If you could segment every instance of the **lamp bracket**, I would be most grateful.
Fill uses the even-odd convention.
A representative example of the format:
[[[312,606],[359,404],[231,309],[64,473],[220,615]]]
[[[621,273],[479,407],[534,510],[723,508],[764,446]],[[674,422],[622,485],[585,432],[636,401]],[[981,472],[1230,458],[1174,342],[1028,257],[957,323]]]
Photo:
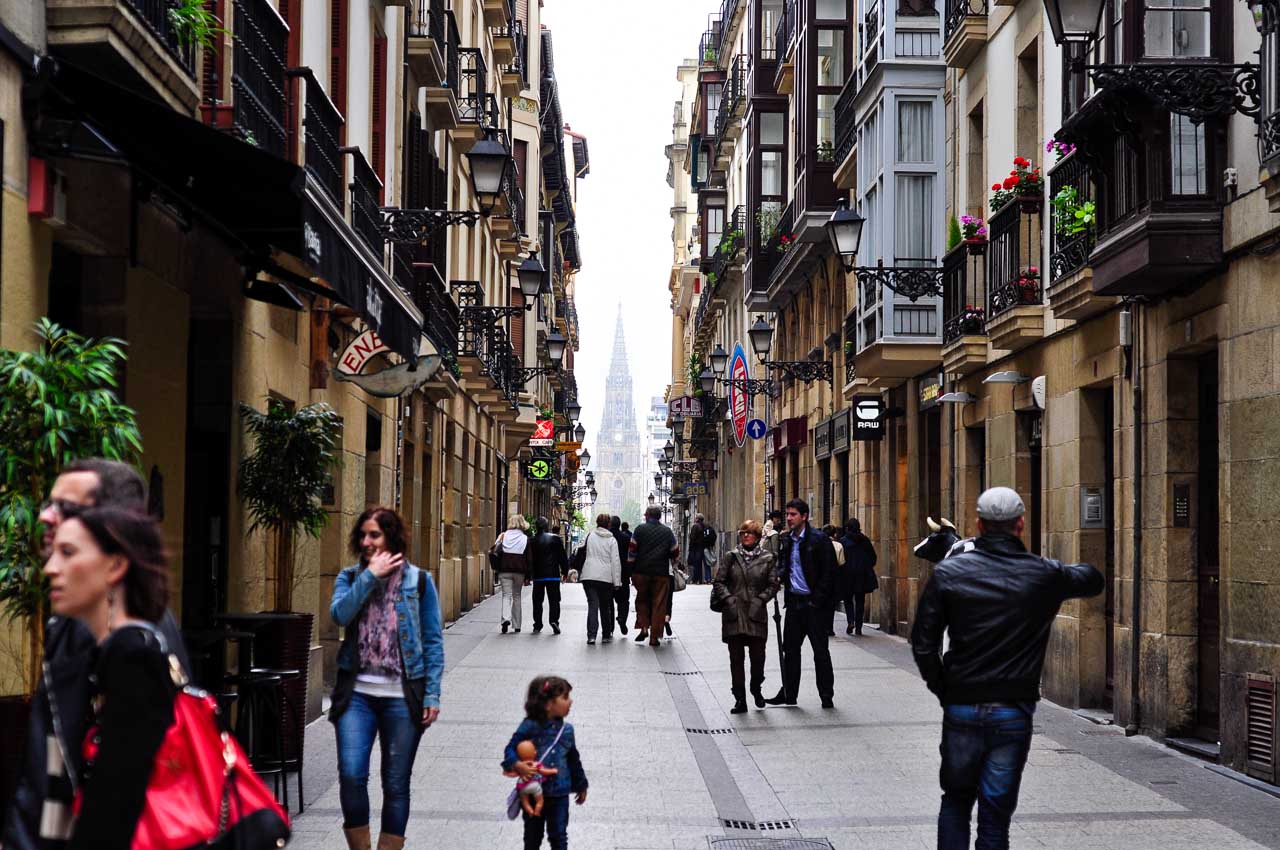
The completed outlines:
[[[738,389],[751,397],[763,394],[770,398],[777,398],[781,392],[781,388],[777,383],[770,379],[719,379],[720,383],[732,388]]]
[[[473,211],[463,211],[391,208],[383,207],[380,229],[386,241],[391,243],[413,245],[421,244],[439,229],[460,224],[471,228],[481,217],[481,213]]]
[[[833,385],[833,366],[831,361],[819,361],[804,360],[800,361],[764,361],[763,365],[767,369],[775,369],[781,372],[784,376],[807,383],[819,380],[824,380]]]
[[[1088,64],[1081,60],[1072,62],[1071,71],[1086,73],[1100,90],[1140,92],[1166,110],[1188,117],[1194,124],[1200,124],[1212,117],[1226,116],[1236,112],[1257,119],[1261,109],[1261,88],[1260,67],[1254,63],[1231,64],[1172,63],[1112,64]]]
[[[864,289],[871,286],[886,287],[914,302],[922,297],[942,295],[943,289],[943,268],[934,266],[878,266],[855,267],[858,284]]]

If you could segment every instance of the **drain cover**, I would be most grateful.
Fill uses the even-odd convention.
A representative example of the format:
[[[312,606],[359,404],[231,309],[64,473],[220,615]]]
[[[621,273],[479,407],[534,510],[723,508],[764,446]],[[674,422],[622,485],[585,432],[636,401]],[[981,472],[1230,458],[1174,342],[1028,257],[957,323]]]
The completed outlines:
[[[758,830],[762,831],[777,830],[789,830],[793,828],[793,823],[789,820],[780,820],[759,822],[729,819],[721,819],[723,827],[742,830]]]
[[[695,734],[720,735],[733,734],[735,730],[731,728],[696,728],[686,727],[686,733]]]
[[[713,850],[833,850],[832,845],[825,839],[783,838],[765,838],[709,837],[709,847]]]

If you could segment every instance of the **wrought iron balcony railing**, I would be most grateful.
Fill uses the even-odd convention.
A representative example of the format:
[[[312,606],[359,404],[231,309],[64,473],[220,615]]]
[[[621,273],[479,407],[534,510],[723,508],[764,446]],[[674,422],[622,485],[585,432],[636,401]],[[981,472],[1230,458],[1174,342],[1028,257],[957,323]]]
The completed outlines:
[[[860,85],[857,74],[852,74],[846,82],[834,106],[834,162],[838,164],[844,162],[852,150],[856,141],[856,116],[854,104]]]
[[[351,227],[378,257],[382,258],[385,242],[381,204],[382,182],[365,159],[359,148],[348,147],[341,150],[352,155],[353,171],[350,187],[351,197]]]
[[[949,39],[968,17],[985,17],[988,13],[988,0],[946,0],[946,13],[944,35],[944,39]]]
[[[421,37],[434,39],[443,52],[446,44],[446,15],[448,11],[446,0],[417,0],[417,7],[416,14],[409,22],[409,37]]]
[[[183,40],[175,26],[170,13],[181,5],[177,0],[124,0],[126,6],[132,10],[146,28],[164,47],[170,55],[188,75],[194,77],[195,69],[196,46],[193,40]]]
[[[722,140],[731,122],[737,120],[741,114],[740,110],[744,108],[749,91],[750,54],[740,53],[735,58],[726,80],[716,121],[715,135]]]
[[[1095,192],[1089,165],[1080,151],[1073,151],[1049,169],[1050,197],[1056,199],[1052,204],[1051,243],[1049,265],[1049,282],[1054,283],[1085,267],[1094,243],[1095,217]]]
[[[971,252],[963,242],[944,257],[942,283],[943,293],[943,343],[947,344],[962,336],[985,335],[986,299],[985,258],[983,254]]]
[[[304,85],[302,126],[305,132],[303,151],[303,165],[339,209],[343,208],[343,186],[344,172],[340,142],[343,119],[310,68],[289,69],[289,76]],[[296,81],[293,96],[297,96]]]
[[[1043,247],[1041,219],[1042,195],[1016,197],[992,215],[988,224],[990,237],[987,253],[988,285],[987,317],[988,321],[1017,306],[1037,306],[1043,303]]]
[[[234,99],[233,130],[240,137],[260,148],[283,158],[287,156],[287,138],[286,127],[288,111],[286,84],[287,26],[265,0],[235,0],[235,18],[234,61],[231,87]]]
[[[795,0],[785,0],[774,34],[774,48],[777,57],[784,57],[788,53],[795,30],[797,10]]]
[[[721,19],[715,16],[710,16],[708,26],[700,38],[698,55],[700,62],[704,65],[714,65],[718,63],[721,37]]]
[[[794,202],[786,206],[777,217],[772,232],[765,232],[758,217],[753,227],[756,247],[754,263],[758,264],[758,269],[754,274],[755,280],[766,287],[769,279],[784,253],[789,250],[794,235],[792,231],[794,224]]]
[[[527,54],[528,50],[528,37],[525,31],[523,22],[513,17],[509,30],[515,42],[515,52],[513,61],[509,67],[517,74],[525,87],[529,83]]]
[[[741,0],[722,0],[720,14],[721,28],[720,39],[717,47],[718,55],[724,56],[732,46],[725,43],[731,33],[731,25]]]
[[[424,317],[423,333],[446,360],[456,361],[459,347],[460,313],[457,305],[434,274],[428,274],[424,264],[412,261],[414,252],[411,246],[395,245],[394,250],[393,276],[396,282],[404,292],[410,296]]]
[[[496,98],[488,89],[488,71],[479,48],[459,48],[459,121],[466,123],[474,123],[485,129],[498,129],[499,123],[498,103]]]

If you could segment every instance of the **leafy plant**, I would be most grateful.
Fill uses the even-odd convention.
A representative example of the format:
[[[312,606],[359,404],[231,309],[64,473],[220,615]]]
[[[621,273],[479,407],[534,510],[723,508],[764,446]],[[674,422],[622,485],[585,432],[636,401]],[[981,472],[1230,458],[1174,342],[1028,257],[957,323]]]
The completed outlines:
[[[168,20],[182,46],[189,48],[196,45],[209,49],[215,47],[217,38],[228,32],[220,26],[221,20],[206,7],[205,0],[178,0],[178,4],[167,11]]]
[[[576,510],[571,519],[572,528],[581,530],[586,528],[587,522],[585,515],[579,510]]]
[[[1054,153],[1059,161],[1068,156],[1076,150],[1075,145],[1057,140],[1051,137],[1046,144],[1045,150],[1050,153]]]
[[[90,339],[65,329],[45,318],[38,321],[34,329],[40,344],[34,352],[0,349],[0,462],[0,617],[27,625],[30,647],[27,686],[32,691],[38,680],[47,602],[47,585],[43,575],[43,526],[38,520],[39,509],[60,469],[74,459],[95,456],[136,464],[143,449],[135,412],[120,402],[116,394],[117,376],[126,361],[125,342],[114,338]]]
[[[988,231],[984,221],[978,217],[970,216],[966,214],[961,216],[960,225],[963,238],[967,240],[972,239],[986,239]]]
[[[947,250],[950,251],[959,245],[963,240],[959,222],[954,215],[949,218],[948,229]]]
[[[768,242],[776,233],[781,215],[781,209],[775,206],[768,206],[757,210],[755,214],[756,222],[759,229],[761,243]]]
[[[1078,189],[1073,186],[1064,186],[1050,199],[1055,212],[1054,226],[1059,236],[1065,237],[1076,236],[1092,230],[1096,219],[1096,208],[1093,201],[1080,202]]]
[[[244,403],[240,407],[241,418],[254,446],[242,458],[239,468],[239,493],[251,521],[249,533],[262,529],[274,533],[276,546],[275,611],[289,611],[294,588],[293,541],[299,531],[317,539],[327,522],[328,514],[321,504],[322,495],[331,482],[331,469],[339,464],[341,417],[325,403],[310,404],[294,412],[277,399],[268,399],[266,414]]]
[[[843,351],[845,355],[852,355],[854,352],[854,341],[844,341]]]
[[[1014,198],[1020,196],[1033,196],[1042,194],[1044,189],[1043,178],[1039,168],[1033,166],[1031,161],[1021,156],[1016,156],[1013,161],[1014,167],[1002,181],[992,185],[993,194],[990,203],[990,208],[994,213]]]
[[[835,147],[833,141],[824,140],[818,143],[817,154],[817,158],[819,162],[835,162]]]
[[[444,367],[453,375],[455,379],[462,377],[462,371],[454,352],[445,349],[441,351],[441,357]]]
[[[695,395],[700,391],[700,377],[705,368],[702,358],[700,354],[694,353],[689,356],[687,364],[687,370],[690,387],[695,388]]]

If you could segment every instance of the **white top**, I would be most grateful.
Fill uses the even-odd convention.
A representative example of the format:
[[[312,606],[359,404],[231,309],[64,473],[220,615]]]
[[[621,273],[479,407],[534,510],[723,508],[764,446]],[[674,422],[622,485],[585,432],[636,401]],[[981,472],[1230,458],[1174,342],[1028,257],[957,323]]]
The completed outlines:
[[[513,554],[523,554],[526,550],[529,538],[525,532],[518,529],[510,529],[501,534],[495,544],[500,542],[502,547],[502,551]]]
[[[402,678],[398,676],[386,676],[374,674],[358,673],[354,687],[354,691],[368,696],[388,698],[404,698],[404,692]]]
[[[836,560],[837,565],[843,566],[846,563],[843,545],[838,541],[831,539],[830,540],[835,552]]]
[[[580,576],[580,581],[599,581],[609,583],[616,587],[622,585],[622,572],[617,540],[609,530],[597,527],[587,537],[583,544],[586,548],[585,558]]]

